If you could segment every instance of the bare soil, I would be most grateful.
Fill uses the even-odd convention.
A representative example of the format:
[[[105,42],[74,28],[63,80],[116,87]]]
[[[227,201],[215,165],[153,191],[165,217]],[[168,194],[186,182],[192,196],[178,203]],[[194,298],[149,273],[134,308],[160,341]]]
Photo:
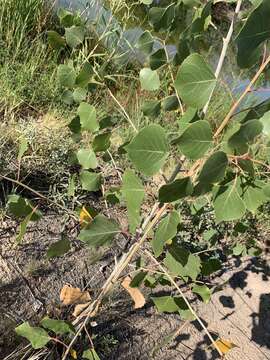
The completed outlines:
[[[49,213],[37,223],[32,223],[21,246],[14,246],[14,240],[17,224],[10,220],[0,225],[0,357],[2,360],[14,350],[23,346],[22,339],[15,336],[14,327],[23,321],[29,320],[34,323],[46,314],[61,318],[72,320],[70,308],[61,306],[59,296],[61,288],[66,284],[83,289],[88,289],[93,297],[104,282],[113,266],[114,257],[120,255],[126,245],[122,239],[118,239],[112,247],[104,250],[100,259],[93,263],[98,254],[85,247],[76,240],[76,227],[72,220],[68,220],[62,215]],[[177,315],[165,314],[158,314],[150,301],[141,310],[133,310],[132,299],[118,286],[106,303],[92,330],[95,343],[101,359],[112,360],[125,360],[129,359],[140,360],[156,359],[167,360],[171,359],[200,360],[217,359],[218,355],[212,348],[206,335],[196,322],[187,323],[178,336],[168,345],[162,346],[165,337],[181,327],[183,323]],[[247,258],[242,261],[234,259],[212,280],[216,283],[225,283],[222,289],[213,295],[210,304],[193,302],[193,304],[215,339],[219,336],[236,344],[235,348],[229,352],[226,358],[230,360],[257,360],[270,359],[270,292],[269,281],[270,271],[268,259]],[[50,260],[46,260],[46,252],[50,244],[59,240],[63,233],[72,240],[72,250],[65,256]],[[55,354],[50,358],[56,360],[62,357]],[[144,293],[149,293],[149,289],[142,289]]]

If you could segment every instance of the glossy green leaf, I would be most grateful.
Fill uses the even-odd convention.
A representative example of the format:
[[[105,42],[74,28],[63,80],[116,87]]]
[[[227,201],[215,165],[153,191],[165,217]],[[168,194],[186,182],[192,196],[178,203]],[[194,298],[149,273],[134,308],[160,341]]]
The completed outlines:
[[[151,100],[143,103],[142,107],[142,111],[144,115],[151,118],[155,118],[159,116],[161,111],[161,105],[160,101],[156,100]]]
[[[159,76],[156,70],[152,70],[149,68],[142,68],[140,72],[140,80],[142,89],[150,91],[153,91],[159,89],[160,85],[160,81]]]
[[[51,339],[45,330],[41,328],[37,327],[31,327],[28,322],[25,322],[15,328],[16,333],[20,336],[24,337],[29,341],[34,349],[39,349],[44,347]]]
[[[97,135],[94,139],[92,145],[94,151],[97,152],[101,152],[105,151],[109,149],[111,144],[110,140],[111,136],[111,132],[105,132],[105,133]]]
[[[207,304],[210,300],[212,293],[212,291],[205,285],[194,285],[192,288],[192,292],[197,294],[202,298],[203,302]]]
[[[79,107],[77,111],[77,113],[79,116],[81,125],[84,130],[88,130],[92,132],[94,132],[98,130],[99,129],[99,125],[96,118],[96,110],[94,106],[87,104],[89,103],[82,102]]]
[[[48,38],[48,42],[51,47],[57,50],[61,49],[61,48],[65,47],[66,43],[64,38],[58,33],[55,31],[48,31],[47,34]]]
[[[82,167],[84,169],[95,169],[98,165],[98,164],[95,153],[94,152],[92,149],[79,149],[77,153],[77,158],[79,163]]]
[[[146,31],[142,33],[142,34],[139,38],[137,43],[136,46],[138,49],[147,55],[151,54],[151,53],[153,49],[154,40],[150,32],[148,31]]]
[[[162,49],[158,49],[157,51],[150,55],[149,60],[150,69],[155,70],[159,68],[167,63],[167,58],[166,53],[164,49],[165,48],[160,48]]]
[[[64,87],[71,89],[74,87],[76,78],[76,74],[73,68],[67,65],[63,64],[62,64],[58,66],[57,76],[58,80],[61,86]]]
[[[129,226],[130,232],[134,233],[141,220],[140,214],[140,210],[143,200],[145,194],[143,185],[141,181],[132,170],[126,170],[123,176],[123,185],[121,191],[126,202],[127,206]]]
[[[240,67],[244,68],[248,67],[256,62],[259,58],[261,53],[260,50],[260,46],[262,43],[270,38],[270,25],[269,21],[270,15],[270,2],[267,0],[263,0],[261,4],[257,7],[254,10],[249,16],[243,27],[238,35],[236,40],[238,48],[237,62]]]
[[[77,86],[81,87],[79,88],[84,88],[87,86],[91,79],[93,75],[93,69],[90,63],[86,62],[83,66],[78,75],[75,82]]]
[[[176,142],[178,145],[182,153],[190,159],[195,160],[201,158],[212,145],[212,133],[211,128],[208,122],[204,120],[199,120],[189,125],[187,128],[177,140]]]
[[[101,175],[93,172],[87,171],[82,171],[80,175],[80,179],[82,186],[83,190],[92,191],[98,191],[101,187]]]
[[[50,246],[47,252],[47,258],[51,259],[52,258],[59,256],[61,256],[68,252],[71,248],[71,245],[69,239],[68,239],[64,237],[64,238],[51,245]]]
[[[143,172],[146,176],[152,176],[160,170],[164,164],[168,155],[169,148],[167,143],[166,134],[164,130],[160,125],[156,125],[152,124],[143,128],[135,137],[125,148],[131,161],[136,167],[139,171]]]
[[[45,328],[52,331],[56,334],[60,334],[60,335],[68,333],[74,333],[75,331],[74,327],[69,323],[65,321],[61,320],[51,319],[49,317],[45,317],[41,320],[40,324]]]
[[[246,211],[246,207],[238,192],[237,186],[233,182],[233,184],[226,186],[220,186],[214,198],[214,208],[216,219],[218,223],[222,221],[230,221],[240,219],[244,215]]]
[[[172,182],[162,186],[159,190],[159,201],[164,203],[173,202],[185,197],[186,197],[192,194],[193,188],[190,177],[184,177],[186,178],[178,179]]]
[[[224,179],[225,174],[228,163],[228,159],[226,154],[225,153],[221,151],[217,151],[208,158],[204,164],[198,178],[198,181],[204,183],[208,183],[212,184],[220,182]]]
[[[114,236],[120,232],[118,224],[113,220],[109,219],[103,215],[97,215],[93,220],[86,228],[82,229],[78,237],[78,239],[84,242],[89,246],[102,246],[111,241],[114,237]]]
[[[178,93],[184,101],[186,105],[200,109],[206,104],[216,85],[216,79],[211,69],[205,61],[201,55],[194,53],[189,56],[184,60],[179,69],[177,75],[175,82],[175,87]]]
[[[166,216],[159,224],[156,230],[155,235],[151,243],[152,245],[153,250],[156,257],[160,256],[163,250],[163,248],[166,242],[174,237],[177,233],[177,227],[180,222],[180,217],[177,211],[172,211],[170,214],[166,215]]]
[[[84,40],[85,35],[85,31],[84,27],[80,26],[73,26],[69,28],[66,28],[65,31],[65,36],[67,44],[72,48],[74,48],[81,44]]]

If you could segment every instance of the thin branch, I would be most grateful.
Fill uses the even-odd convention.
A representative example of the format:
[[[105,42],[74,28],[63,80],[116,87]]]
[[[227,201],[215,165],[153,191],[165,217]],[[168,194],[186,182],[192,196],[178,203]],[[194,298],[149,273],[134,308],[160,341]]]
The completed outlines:
[[[202,327],[212,343],[218,352],[220,356],[224,356],[223,355],[212,336],[200,318],[194,310],[190,304],[190,303],[183,292],[173,278],[167,271],[153,256],[149,251],[145,250],[144,252],[160,269],[166,276],[175,287],[185,302],[191,312],[196,319]]]
[[[226,37],[223,40],[223,45],[219,60],[217,66],[215,73],[216,80],[217,79],[218,79],[221,72],[228,48],[228,46],[231,40],[233,34],[235,22],[239,14],[242,2],[242,0],[238,0],[233,17],[232,18],[231,24]],[[205,115],[208,109],[211,99],[213,95],[214,89],[213,90],[208,101],[204,107],[203,110],[203,114]]]

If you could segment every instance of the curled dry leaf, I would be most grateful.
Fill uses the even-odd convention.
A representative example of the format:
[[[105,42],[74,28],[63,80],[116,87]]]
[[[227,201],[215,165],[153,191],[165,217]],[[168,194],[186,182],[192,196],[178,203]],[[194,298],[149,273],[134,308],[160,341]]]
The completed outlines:
[[[124,289],[128,292],[134,301],[134,307],[135,309],[142,308],[145,304],[145,300],[144,296],[138,288],[134,288],[130,287],[131,279],[128,275],[123,281],[121,284]]]
[[[74,288],[70,286],[66,285],[65,284],[60,293],[60,301],[65,305],[72,305],[79,302],[82,303],[84,303],[90,301],[91,299],[90,295],[88,291],[83,291],[83,292],[78,288]]]
[[[91,223],[93,219],[89,212],[87,210],[85,206],[83,206],[80,212],[79,219],[80,225],[82,228],[86,226],[87,224]]]

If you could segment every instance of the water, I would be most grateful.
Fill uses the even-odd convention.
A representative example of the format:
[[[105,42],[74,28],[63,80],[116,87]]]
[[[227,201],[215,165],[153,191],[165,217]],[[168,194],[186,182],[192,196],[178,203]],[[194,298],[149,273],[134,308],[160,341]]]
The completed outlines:
[[[145,56],[136,49],[136,44],[139,38],[145,29],[134,24],[129,29],[123,29],[120,21],[114,17],[110,9],[104,5],[104,1],[100,0],[58,0],[57,6],[67,8],[73,11],[78,11],[87,21],[90,26],[94,27],[96,32],[100,37],[105,31],[107,35],[103,39],[103,45],[114,53],[113,58],[115,62],[123,65],[132,62],[143,64],[146,60]],[[232,68],[225,65],[222,72],[226,72],[223,78],[231,89],[233,95],[237,97],[244,89],[248,84],[250,80],[247,74],[238,75],[239,71],[236,65]],[[241,109],[256,105],[270,98],[270,90],[269,81],[266,81],[261,88],[257,88],[255,92],[250,93],[242,104]],[[213,69],[215,68],[219,58],[219,53],[216,51],[209,56]],[[176,46],[173,44],[167,46],[167,50],[170,58],[174,56],[176,52]],[[155,51],[163,46],[157,41],[155,41],[153,51]],[[226,55],[234,60],[237,54]],[[233,73],[237,73],[236,80]]]

